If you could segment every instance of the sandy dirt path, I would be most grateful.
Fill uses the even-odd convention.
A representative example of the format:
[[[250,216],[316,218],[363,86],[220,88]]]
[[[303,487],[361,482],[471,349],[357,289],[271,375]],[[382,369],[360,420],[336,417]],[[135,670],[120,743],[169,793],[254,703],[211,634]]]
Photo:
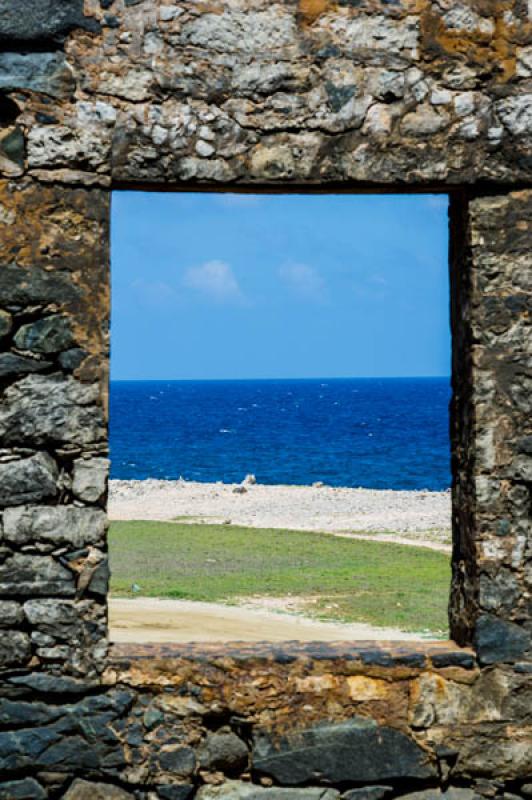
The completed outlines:
[[[381,640],[420,640],[420,634],[407,633],[393,628],[379,628],[364,624],[325,623],[298,616],[244,607],[226,606],[221,604],[153,598],[137,598],[133,599],[111,598],[109,604],[111,641],[117,643],[179,643],[190,642],[265,641],[276,642],[293,640],[302,641]]]
[[[149,480],[139,481],[110,481],[109,514],[112,520],[138,519],[220,523],[262,528],[282,528],[345,534],[356,532],[370,533],[372,539],[434,547],[448,552],[450,544],[450,492],[400,491],[304,486],[284,486],[250,485]]]

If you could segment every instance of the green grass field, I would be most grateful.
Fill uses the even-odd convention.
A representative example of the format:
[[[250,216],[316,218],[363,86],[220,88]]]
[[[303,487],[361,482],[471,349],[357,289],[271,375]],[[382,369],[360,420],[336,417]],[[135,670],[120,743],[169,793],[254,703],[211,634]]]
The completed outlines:
[[[397,627],[406,631],[427,631],[440,636],[447,634],[447,607],[450,579],[449,556],[426,549],[371,541],[347,539],[309,532],[245,528],[222,525],[187,524],[167,522],[129,521],[112,523],[110,532],[111,590],[115,595],[132,596],[131,584],[137,584],[140,595],[235,603],[240,597],[289,595],[319,599],[309,605],[309,613],[321,619],[367,622],[376,625]]]

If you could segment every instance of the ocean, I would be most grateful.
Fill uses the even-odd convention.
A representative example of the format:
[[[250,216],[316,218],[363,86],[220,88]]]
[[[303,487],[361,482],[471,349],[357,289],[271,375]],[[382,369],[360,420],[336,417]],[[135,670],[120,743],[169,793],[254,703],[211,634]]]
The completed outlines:
[[[225,381],[112,381],[110,395],[110,423],[111,477],[119,479],[183,479],[206,482],[240,482],[251,472],[261,484],[311,484],[317,480],[333,486],[404,490],[446,490],[450,485],[450,450],[448,424],[449,378],[392,379],[229,380]]]

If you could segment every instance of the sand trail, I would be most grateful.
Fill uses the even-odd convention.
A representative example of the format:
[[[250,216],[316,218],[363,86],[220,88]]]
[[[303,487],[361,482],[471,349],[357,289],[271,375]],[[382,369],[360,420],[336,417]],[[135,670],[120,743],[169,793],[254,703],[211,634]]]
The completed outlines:
[[[109,603],[110,623],[110,640],[115,643],[176,643],[193,642],[264,641],[277,642],[293,640],[301,641],[420,640],[420,634],[408,633],[392,628],[382,628],[360,623],[349,623],[321,622],[300,616],[241,606],[228,606],[214,603],[154,598],[111,598]]]

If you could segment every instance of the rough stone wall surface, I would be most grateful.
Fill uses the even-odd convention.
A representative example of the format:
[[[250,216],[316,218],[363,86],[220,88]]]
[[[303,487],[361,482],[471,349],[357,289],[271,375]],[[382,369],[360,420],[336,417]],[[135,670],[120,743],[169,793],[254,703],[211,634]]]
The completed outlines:
[[[526,0],[356,0],[241,0],[173,2],[166,0],[0,0],[0,530],[0,800],[128,800],[339,800],[467,800],[532,798],[531,501],[531,333],[530,329],[532,190],[532,14]],[[456,642],[405,648],[366,645],[198,648],[108,648],[106,625],[106,538],[109,188],[142,187],[247,187],[450,191],[453,358],[453,581],[450,603],[451,632]]]

